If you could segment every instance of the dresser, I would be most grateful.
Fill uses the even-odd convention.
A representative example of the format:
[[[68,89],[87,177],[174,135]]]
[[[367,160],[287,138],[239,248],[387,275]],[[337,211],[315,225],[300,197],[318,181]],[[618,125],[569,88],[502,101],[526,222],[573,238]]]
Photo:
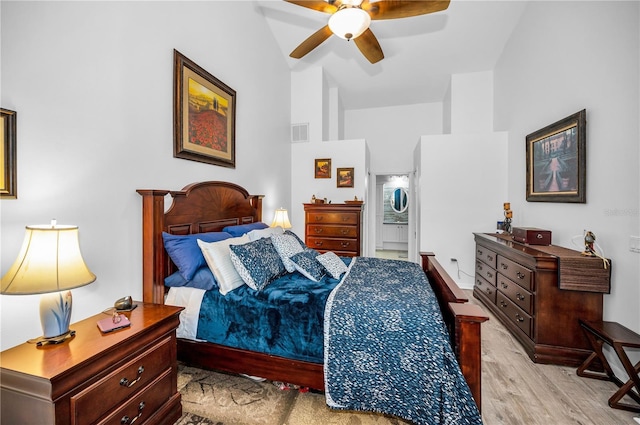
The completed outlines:
[[[182,411],[180,394],[177,388],[176,332],[182,307],[137,303],[138,308],[124,314],[130,318],[130,327],[104,334],[99,331],[95,322],[108,316],[102,313],[71,325],[70,329],[77,331],[75,337],[61,344],[38,347],[28,342],[0,352],[1,424],[133,424],[173,424],[180,418]]]
[[[361,255],[361,244],[362,214],[363,204],[304,204],[305,218],[305,245],[320,252],[334,251],[337,255],[353,257]]]
[[[573,366],[579,366],[592,352],[591,347],[579,324],[579,319],[590,321],[602,320],[603,304],[603,293],[609,293],[611,265],[605,267],[602,259],[594,257],[584,257],[577,251],[555,246],[541,246],[529,245],[513,241],[509,235],[475,233],[476,256],[474,296],[486,306],[505,326],[521,344],[533,362]]]

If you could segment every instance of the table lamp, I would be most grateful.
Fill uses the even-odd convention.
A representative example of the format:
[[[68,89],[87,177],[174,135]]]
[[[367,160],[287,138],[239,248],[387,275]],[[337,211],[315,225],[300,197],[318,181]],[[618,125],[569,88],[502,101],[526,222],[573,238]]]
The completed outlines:
[[[284,229],[288,229],[292,227],[288,217],[288,213],[286,209],[280,208],[275,211],[275,215],[270,227],[281,227]]]
[[[80,251],[77,226],[57,225],[54,219],[50,225],[38,225],[26,226],[26,233],[21,250],[16,260],[1,280],[0,293],[6,295],[42,294],[40,301],[40,316],[44,335],[28,342],[39,345],[60,343],[76,334],[69,329],[72,307],[71,289],[92,283],[97,277],[87,268]]]

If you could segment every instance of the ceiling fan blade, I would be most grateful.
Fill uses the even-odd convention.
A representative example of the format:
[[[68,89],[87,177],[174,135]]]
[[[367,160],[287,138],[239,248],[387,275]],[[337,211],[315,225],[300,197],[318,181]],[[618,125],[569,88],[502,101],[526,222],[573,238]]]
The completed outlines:
[[[335,1],[329,2],[322,0],[284,0],[287,2],[294,4],[314,10],[326,13],[333,13],[337,11],[341,3],[340,1]]]
[[[298,59],[302,58],[304,56],[321,44],[333,34],[327,25],[322,28],[313,34],[305,40],[295,49],[290,53],[290,57]]]
[[[366,31],[356,38],[354,40],[355,43],[364,56],[373,64],[383,59],[384,55],[377,39],[369,27]]]
[[[367,1],[363,1],[361,8],[370,14],[372,20],[392,19],[409,17],[432,13],[448,9],[450,0],[381,0],[373,2]]]

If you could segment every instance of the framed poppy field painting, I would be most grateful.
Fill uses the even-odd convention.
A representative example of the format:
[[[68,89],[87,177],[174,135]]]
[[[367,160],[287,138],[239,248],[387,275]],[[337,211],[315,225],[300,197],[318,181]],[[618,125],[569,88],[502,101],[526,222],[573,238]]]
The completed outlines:
[[[176,50],[174,50],[174,157],[207,163],[235,169],[235,126],[236,92],[231,88]]]

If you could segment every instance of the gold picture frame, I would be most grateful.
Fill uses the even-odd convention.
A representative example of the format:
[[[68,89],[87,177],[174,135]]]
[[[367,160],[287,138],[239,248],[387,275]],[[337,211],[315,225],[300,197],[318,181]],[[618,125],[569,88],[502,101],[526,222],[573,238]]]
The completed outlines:
[[[174,48],[174,157],[222,166],[235,169],[236,162],[235,155],[236,151],[235,134],[236,92],[232,89],[176,50]]]
[[[327,179],[331,178],[331,158],[323,158],[321,159],[314,159],[314,175],[316,179]]]
[[[0,171],[0,198],[7,199],[17,199],[17,176],[16,167],[17,163],[16,154],[16,145],[17,115],[15,111],[0,108],[0,132],[2,135],[2,143],[0,143],[0,153],[2,168]]]
[[[530,202],[547,202],[586,203],[586,110],[582,110],[526,136],[526,200]]]
[[[350,168],[337,168],[337,188],[354,188],[354,168],[352,167]]]

